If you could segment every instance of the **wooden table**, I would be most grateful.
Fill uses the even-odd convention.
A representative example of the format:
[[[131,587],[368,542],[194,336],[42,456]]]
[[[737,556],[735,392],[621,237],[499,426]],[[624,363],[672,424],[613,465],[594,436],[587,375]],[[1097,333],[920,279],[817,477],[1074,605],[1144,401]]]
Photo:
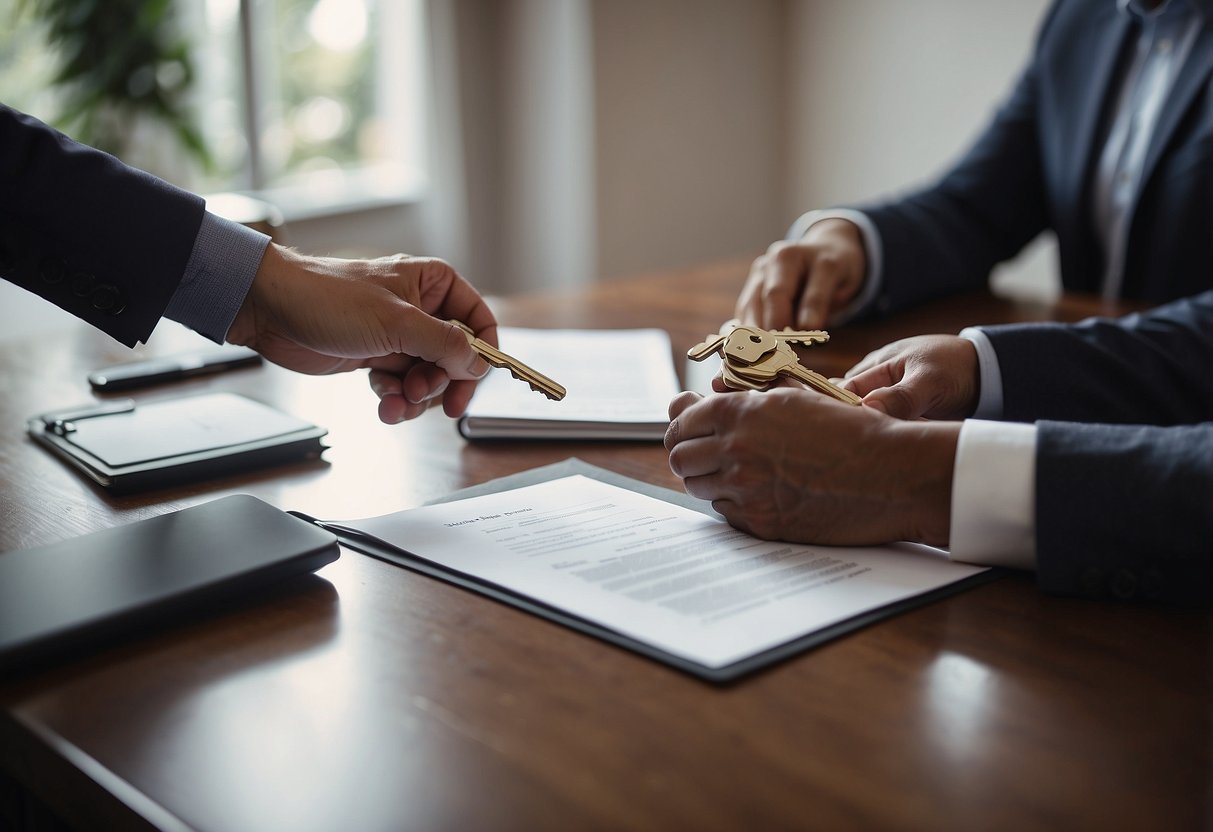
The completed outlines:
[[[421,575],[346,550],[338,562],[259,597],[0,684],[0,766],[64,820],[82,828],[194,828],[214,830],[561,829],[1208,829],[1213,822],[1211,619],[1207,612],[1099,604],[1046,596],[1026,577],[1006,578],[879,623],[723,688]],[[25,417],[90,400],[85,371],[132,355],[83,326],[65,334],[1,348],[0,550],[42,544],[242,491],[320,517],[353,518],[408,508],[467,485],[572,456],[656,484],[679,488],[658,443],[466,443],[438,411],[397,427],[377,423],[374,398],[361,375],[309,379],[270,366],[148,391],[140,399],[216,390],[245,392],[331,429],[326,461],[116,500],[91,487],[23,436]],[[493,303],[503,324],[581,327],[661,326],[670,331],[678,356],[730,315],[745,263],[732,263]],[[1076,299],[1053,305],[1015,303],[980,294],[931,304],[888,322],[852,326],[812,353],[814,368],[837,375],[870,349],[902,335],[1012,320],[1080,317],[1098,308]],[[171,353],[195,336],[168,332],[141,353]]]

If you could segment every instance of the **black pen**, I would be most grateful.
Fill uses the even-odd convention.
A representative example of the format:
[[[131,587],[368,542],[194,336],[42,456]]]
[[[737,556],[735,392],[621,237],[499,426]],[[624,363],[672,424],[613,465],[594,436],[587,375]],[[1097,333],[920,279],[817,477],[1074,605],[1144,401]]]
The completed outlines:
[[[101,391],[108,392],[155,384],[257,364],[261,362],[261,355],[246,347],[224,346],[214,348],[105,367],[89,373],[88,379],[92,387]]]

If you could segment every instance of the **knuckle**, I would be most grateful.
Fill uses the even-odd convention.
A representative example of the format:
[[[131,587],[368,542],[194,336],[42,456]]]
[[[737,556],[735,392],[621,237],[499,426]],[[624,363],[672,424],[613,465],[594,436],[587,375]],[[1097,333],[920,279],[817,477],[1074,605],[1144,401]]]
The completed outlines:
[[[798,265],[802,258],[802,247],[789,243],[784,242],[781,247],[771,253],[774,260],[782,267],[787,268]]]

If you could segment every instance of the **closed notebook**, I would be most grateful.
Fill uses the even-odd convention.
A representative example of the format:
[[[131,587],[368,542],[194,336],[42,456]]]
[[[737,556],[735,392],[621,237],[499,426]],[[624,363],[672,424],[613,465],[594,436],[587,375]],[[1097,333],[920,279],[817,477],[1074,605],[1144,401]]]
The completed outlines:
[[[327,431],[304,420],[239,395],[219,393],[142,403],[124,400],[43,414],[30,420],[27,427],[31,436],[92,480],[111,491],[126,492],[200,480],[244,470],[319,457],[324,448],[320,441]]]
[[[299,574],[313,571],[339,557],[335,536],[248,495],[238,495],[45,546],[0,554],[0,670],[11,670],[71,650],[94,646],[132,631],[151,632],[166,621]]]

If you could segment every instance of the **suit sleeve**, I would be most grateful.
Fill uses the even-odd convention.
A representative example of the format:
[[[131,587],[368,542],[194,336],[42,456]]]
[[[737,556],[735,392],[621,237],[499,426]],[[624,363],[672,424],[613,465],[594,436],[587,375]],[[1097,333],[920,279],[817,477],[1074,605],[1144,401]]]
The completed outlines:
[[[204,201],[106,154],[75,142],[32,118],[0,105],[0,238],[0,275],[96,326],[130,347],[149,337],[182,278],[203,217]]]
[[[1035,497],[1038,583],[1047,591],[1106,598],[1140,598],[1201,605],[1213,604],[1213,292],[1118,320],[1094,319],[1075,325],[997,326],[986,331],[1000,359],[1007,418],[1037,422]]]
[[[880,233],[883,268],[881,289],[870,308],[885,313],[935,297],[984,286],[994,265],[1015,255],[1051,223],[1038,135],[1040,69],[1035,60],[1023,72],[1011,94],[967,153],[936,183],[897,199],[854,207],[866,214]]]

